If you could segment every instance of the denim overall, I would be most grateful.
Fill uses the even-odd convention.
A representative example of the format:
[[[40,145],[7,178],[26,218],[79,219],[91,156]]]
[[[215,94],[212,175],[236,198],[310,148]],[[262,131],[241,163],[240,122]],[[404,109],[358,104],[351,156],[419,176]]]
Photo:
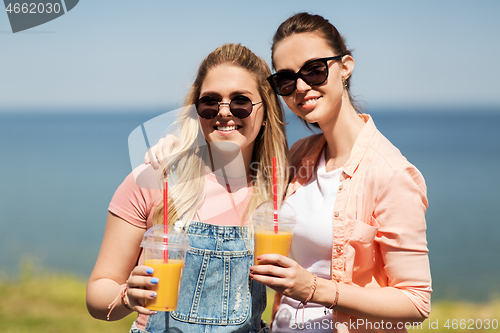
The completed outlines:
[[[209,332],[219,333],[232,332],[270,332],[269,327],[261,328],[261,316],[266,306],[266,295],[265,286],[249,279],[249,269],[253,264],[253,254],[245,242],[246,227],[234,226],[220,226],[193,221],[187,231],[189,238],[190,249],[187,254],[182,279],[177,310],[172,312],[159,312],[155,315],[150,316],[144,330],[149,333],[164,332],[186,333]],[[135,333],[144,331],[133,328],[131,332]]]

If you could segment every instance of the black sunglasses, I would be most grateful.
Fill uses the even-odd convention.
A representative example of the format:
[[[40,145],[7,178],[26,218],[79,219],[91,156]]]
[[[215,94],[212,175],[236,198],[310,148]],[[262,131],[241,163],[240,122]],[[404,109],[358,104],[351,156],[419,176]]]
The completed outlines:
[[[298,78],[300,78],[306,83],[311,86],[315,85],[319,85],[325,82],[329,73],[327,61],[341,59],[344,55],[338,55],[340,56],[329,57],[311,60],[307,62],[295,73],[291,71],[284,70],[276,73],[267,78],[273,89],[278,95],[287,96],[295,91]]]
[[[220,102],[215,98],[211,96],[206,96],[202,97],[197,101],[196,106],[197,112],[200,117],[206,119],[212,119],[216,117],[219,112],[221,105],[228,105],[231,113],[236,117],[242,119],[247,118],[251,114],[253,110],[253,106],[262,103],[262,101],[254,103],[247,97],[243,95],[238,95],[233,97],[229,103]]]

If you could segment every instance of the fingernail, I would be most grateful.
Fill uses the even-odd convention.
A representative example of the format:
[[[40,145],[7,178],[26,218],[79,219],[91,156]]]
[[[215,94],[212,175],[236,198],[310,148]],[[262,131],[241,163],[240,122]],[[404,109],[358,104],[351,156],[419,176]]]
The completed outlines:
[[[150,315],[156,315],[157,313],[157,311],[150,311]]]
[[[146,273],[151,274],[155,271],[154,270],[153,268],[147,268],[146,271]]]
[[[155,292],[151,292],[150,295],[150,297],[154,297],[153,298],[157,296],[157,293]]]
[[[150,279],[150,282],[154,284],[157,284],[159,282],[159,278],[154,277]]]

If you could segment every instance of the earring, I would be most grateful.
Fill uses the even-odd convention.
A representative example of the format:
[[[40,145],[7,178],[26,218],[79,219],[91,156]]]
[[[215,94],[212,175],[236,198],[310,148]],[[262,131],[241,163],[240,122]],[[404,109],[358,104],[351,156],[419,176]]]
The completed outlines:
[[[345,89],[348,90],[348,85],[347,78],[344,78],[342,81],[343,84]]]
[[[261,127],[263,127],[267,125],[267,121],[263,121]]]

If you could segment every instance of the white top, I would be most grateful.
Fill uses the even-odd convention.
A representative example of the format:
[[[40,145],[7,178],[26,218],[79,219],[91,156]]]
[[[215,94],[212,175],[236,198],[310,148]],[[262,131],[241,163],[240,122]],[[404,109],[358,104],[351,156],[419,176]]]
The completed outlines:
[[[297,224],[295,228],[290,253],[290,257],[296,261],[304,268],[322,278],[331,279],[331,252],[333,240],[332,229],[332,216],[337,193],[340,183],[341,168],[329,172],[325,172],[325,156],[324,151],[314,173],[305,185],[300,188],[286,200],[295,210],[297,214]],[[319,332],[327,332],[331,333],[334,326],[332,311],[328,310],[325,316],[325,307],[314,303],[308,303],[305,307],[304,314],[301,305],[295,319],[296,312],[300,302],[288,297],[283,296],[273,326],[273,332],[300,332],[303,324],[308,333]]]

